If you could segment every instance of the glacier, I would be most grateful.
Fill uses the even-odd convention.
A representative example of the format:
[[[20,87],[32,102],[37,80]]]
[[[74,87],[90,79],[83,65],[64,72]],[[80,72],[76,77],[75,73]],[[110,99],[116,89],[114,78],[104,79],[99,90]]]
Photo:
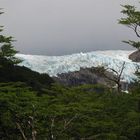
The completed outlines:
[[[88,68],[92,67],[103,66],[120,71],[122,66],[123,62],[125,62],[125,68],[122,75],[122,79],[126,81],[127,82],[131,82],[138,77],[134,74],[138,66],[140,66],[140,63],[136,63],[131,61],[128,57],[134,50],[127,51],[125,50],[107,50],[105,51],[96,51],[84,53],[81,52],[81,53],[74,54],[61,56],[52,56],[32,55],[18,54],[15,56],[19,58],[24,61],[18,65],[23,66],[24,66],[29,68],[40,73],[46,73],[50,75],[51,76],[57,76],[57,74],[66,73],[70,72],[79,71],[81,67],[84,68]]]

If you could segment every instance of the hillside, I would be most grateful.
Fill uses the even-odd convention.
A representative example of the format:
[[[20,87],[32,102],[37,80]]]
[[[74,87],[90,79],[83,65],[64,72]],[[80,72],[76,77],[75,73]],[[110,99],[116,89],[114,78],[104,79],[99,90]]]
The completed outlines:
[[[18,66],[11,64],[4,59],[1,58],[0,61],[0,82],[23,82],[27,84],[29,86],[33,88],[33,90],[35,90],[41,92],[43,88],[49,88],[54,81],[53,80],[49,75],[45,74],[41,74],[37,72],[33,71],[26,67],[22,66]]]

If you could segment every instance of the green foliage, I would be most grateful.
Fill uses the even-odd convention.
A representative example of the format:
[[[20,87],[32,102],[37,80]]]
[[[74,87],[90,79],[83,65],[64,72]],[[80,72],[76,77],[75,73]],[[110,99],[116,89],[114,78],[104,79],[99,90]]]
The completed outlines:
[[[140,120],[140,111],[138,105],[140,98],[139,94],[131,94],[117,95],[109,92],[108,89],[98,85],[87,85],[72,88],[64,87],[60,85],[54,85],[51,89],[47,91],[47,94],[41,96],[37,96],[35,92],[34,94],[26,84],[17,82],[19,83],[0,83],[0,139],[11,139],[18,140],[23,138],[20,130],[18,126],[19,124],[27,139],[32,139],[32,132],[36,132],[36,139],[41,140],[45,139],[54,140],[62,140],[71,139],[75,140],[80,139],[113,140],[138,140],[140,137],[139,133],[140,129],[139,118]],[[103,89],[101,93],[96,90],[100,88]]]
[[[140,19],[140,11],[137,11],[135,6],[129,5],[125,5],[121,7],[125,8],[120,12],[122,13],[127,16],[124,18],[120,18],[122,19],[118,22],[121,24],[127,25],[129,27],[136,27],[136,25],[139,25]]]
[[[133,31],[137,34],[135,35],[140,38],[140,34],[139,30],[140,26],[140,11],[138,10],[137,9],[135,6],[129,5],[123,5],[122,8],[123,6],[123,10],[120,12],[123,13],[126,17],[120,19],[119,22],[120,24],[125,25],[130,28],[134,30]],[[139,41],[137,42],[129,40],[130,41],[123,41],[123,42],[128,44],[134,47],[139,50],[140,48],[140,43]]]
[[[123,42],[128,44],[139,50],[140,50],[140,42],[139,41],[137,42],[129,40],[130,41],[123,41]]]
[[[8,61],[13,64],[17,64],[21,62],[21,60],[15,57],[15,55],[18,51],[15,50],[13,45],[12,44],[13,40],[14,42],[13,37],[10,36],[8,37],[5,36],[0,34],[0,59],[4,58]],[[3,30],[3,28],[2,30],[3,26],[0,26],[0,32],[4,31]],[[3,12],[0,12],[1,15]]]
[[[0,85],[1,89],[0,94],[0,139],[6,139],[4,140],[11,139],[21,139],[19,135],[20,135],[19,131],[17,128],[16,124],[19,120],[20,117],[21,121],[26,121],[26,119],[32,112],[32,105],[35,104],[35,98],[36,100],[35,94],[32,93],[27,87],[27,85],[25,88],[25,84],[21,83],[11,83],[3,84],[5,83],[1,84]],[[28,131],[28,126],[27,129]]]

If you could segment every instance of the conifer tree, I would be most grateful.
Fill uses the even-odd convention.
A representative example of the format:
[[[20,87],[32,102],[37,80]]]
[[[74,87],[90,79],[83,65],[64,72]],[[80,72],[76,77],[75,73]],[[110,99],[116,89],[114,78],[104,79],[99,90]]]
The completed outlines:
[[[13,45],[12,44],[14,40],[13,41],[13,37],[9,36],[8,37],[1,34],[1,33],[3,30],[3,26],[0,26],[0,59],[4,59],[13,64],[17,64],[21,62],[21,60],[15,57],[15,55],[18,51],[15,50]],[[0,11],[0,15],[4,13]]]
[[[119,23],[128,27],[132,29],[135,33],[138,38],[140,38],[140,10],[138,10],[138,8],[134,6],[130,5],[124,5],[122,6],[123,8],[124,9],[120,12],[122,13],[126,16],[125,17],[120,19],[119,22]],[[134,41],[130,40],[128,41],[123,41],[123,42],[128,44],[136,48],[136,49],[140,50],[140,41]]]

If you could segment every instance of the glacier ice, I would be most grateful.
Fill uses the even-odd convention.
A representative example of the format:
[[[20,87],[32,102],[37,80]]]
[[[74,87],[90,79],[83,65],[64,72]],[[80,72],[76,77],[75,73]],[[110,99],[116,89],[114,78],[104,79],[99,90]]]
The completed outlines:
[[[24,66],[25,66],[31,69],[40,73],[46,73],[50,75],[51,76],[57,76],[57,74],[65,73],[70,72],[76,71],[80,70],[80,67],[85,68],[95,67],[100,66],[105,66],[109,68],[115,69],[115,70],[119,71],[124,61],[125,61],[125,68],[122,76],[125,81],[130,82],[134,80],[132,79],[136,79],[136,75],[135,77],[134,73],[136,70],[136,65],[139,65],[140,67],[140,63],[135,63],[128,59],[129,54],[130,54],[134,51],[116,50],[110,50],[106,51],[96,51],[85,53],[80,53],[68,55],[60,56],[49,56],[33,55],[17,54],[17,57],[23,60],[23,62],[19,65]]]

